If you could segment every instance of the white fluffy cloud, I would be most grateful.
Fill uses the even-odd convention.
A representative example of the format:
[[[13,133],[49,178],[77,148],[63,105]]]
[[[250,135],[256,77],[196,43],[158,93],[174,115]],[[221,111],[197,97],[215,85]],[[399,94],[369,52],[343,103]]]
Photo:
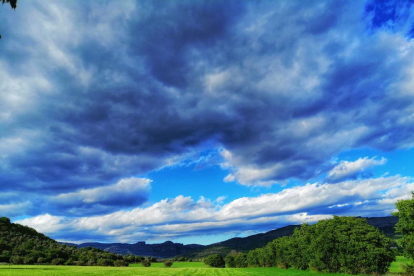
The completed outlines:
[[[332,169],[327,175],[326,179],[330,182],[335,182],[343,180],[349,178],[353,178],[365,170],[372,167],[380,165],[384,165],[387,161],[384,157],[379,160],[373,158],[363,157],[365,158],[360,158],[354,162],[344,161],[341,162]]]
[[[114,241],[125,241],[132,242],[141,239],[151,240],[168,238],[172,239],[185,236],[197,235],[198,233],[211,234],[239,233],[253,228],[257,230],[307,222],[312,222],[329,217],[333,214],[371,216],[388,215],[395,209],[394,205],[397,200],[410,198],[410,191],[414,189],[414,184],[411,179],[397,176],[372,179],[362,179],[345,181],[334,184],[326,184],[310,183],[303,186],[290,188],[274,194],[270,193],[254,197],[243,197],[224,205],[204,198],[195,201],[190,197],[179,196],[175,198],[162,200],[147,207],[136,208],[128,211],[120,211],[101,216],[85,217],[69,219],[47,215],[22,220],[17,222],[45,231],[55,237],[66,240],[74,240],[72,235],[80,232],[89,233],[89,240],[99,236],[101,240]],[[49,229],[44,226],[50,223],[53,227]]]

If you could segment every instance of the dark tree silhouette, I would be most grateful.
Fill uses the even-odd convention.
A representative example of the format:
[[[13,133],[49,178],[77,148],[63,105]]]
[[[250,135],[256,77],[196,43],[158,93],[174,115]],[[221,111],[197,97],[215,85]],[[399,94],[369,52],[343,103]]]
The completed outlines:
[[[9,3],[12,8],[12,9],[16,9],[17,4],[17,0],[1,0],[3,4],[5,3]]]
[[[9,3],[12,9],[16,9],[17,5],[17,0],[0,0],[3,4],[8,3]],[[1,36],[0,34],[0,38],[1,40]]]

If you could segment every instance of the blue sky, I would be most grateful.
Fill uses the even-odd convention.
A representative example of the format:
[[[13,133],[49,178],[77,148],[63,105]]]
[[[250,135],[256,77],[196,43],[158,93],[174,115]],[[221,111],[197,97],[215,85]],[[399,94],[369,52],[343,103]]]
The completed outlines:
[[[397,200],[409,198],[414,188],[414,43],[414,7],[410,1],[19,1],[16,11],[5,5],[0,10],[0,52],[0,214],[61,241],[80,242],[91,241],[132,243],[143,240],[154,243],[169,240],[186,243],[208,244],[236,236],[244,236],[292,224],[311,223],[337,215],[367,216],[390,216]]]

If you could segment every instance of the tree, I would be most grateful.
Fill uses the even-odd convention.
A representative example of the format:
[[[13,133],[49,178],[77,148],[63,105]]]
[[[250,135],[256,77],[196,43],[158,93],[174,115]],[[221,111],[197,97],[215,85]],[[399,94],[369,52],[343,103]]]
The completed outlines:
[[[414,193],[412,193],[412,199],[408,200],[401,200],[396,203],[396,207],[398,210],[398,212],[392,214],[399,218],[398,222],[395,227],[397,233],[402,233],[402,238],[396,242],[404,249],[404,256],[411,259],[414,259]]]
[[[248,266],[252,267],[256,267],[260,266],[259,259],[259,252],[261,249],[259,248],[257,249],[255,249],[248,252],[247,256],[247,260]]]
[[[164,263],[164,267],[171,267],[173,265],[173,261],[171,260],[165,260]]]
[[[144,267],[150,267],[151,265],[151,260],[149,256],[147,259],[145,259],[141,260],[141,265]]]
[[[244,253],[239,253],[234,256],[234,262],[236,267],[238,268],[242,268],[247,267],[247,255]]]
[[[399,219],[395,227],[397,233],[402,233],[402,238],[396,242],[398,245],[403,248],[404,252],[404,256],[414,261],[414,193],[412,193],[412,199],[408,200],[401,200],[396,203],[396,207],[398,211],[392,214],[398,217]],[[405,273],[403,275],[414,275],[414,264],[407,264],[403,268]]]
[[[8,3],[9,3],[12,9],[16,9],[17,5],[17,0],[1,0],[3,4]]]
[[[220,268],[224,268],[225,267],[225,263],[224,259],[221,255],[217,254],[211,254],[213,255],[209,255],[205,260],[204,263],[212,267]]]
[[[387,272],[391,262],[395,260],[395,256],[391,246],[391,240],[384,236],[379,230],[368,224],[365,219],[352,217],[342,217],[334,216],[333,219],[320,221],[316,224],[311,226],[305,224],[292,235],[279,238],[267,244],[266,247],[250,251],[247,255],[247,264],[250,266],[259,266],[263,267],[276,266],[283,268],[293,267],[304,270],[310,267],[314,270],[325,272],[341,272],[351,274],[383,274]]]
[[[391,248],[391,240],[386,237],[376,228],[368,224],[365,219],[352,217],[342,217],[334,216],[334,219],[319,221],[314,227],[313,237],[307,254],[311,256],[310,267],[316,270],[326,272],[341,272],[349,274],[383,274],[387,273],[389,266],[395,259],[395,255]]]
[[[225,259],[226,266],[230,268],[235,268],[236,266],[235,259],[233,254],[231,254],[227,255],[224,259]]]
[[[12,9],[16,9],[17,5],[17,0],[1,0],[0,1],[2,1],[3,5],[6,3],[9,3]],[[0,34],[0,38],[1,40],[1,36]]]

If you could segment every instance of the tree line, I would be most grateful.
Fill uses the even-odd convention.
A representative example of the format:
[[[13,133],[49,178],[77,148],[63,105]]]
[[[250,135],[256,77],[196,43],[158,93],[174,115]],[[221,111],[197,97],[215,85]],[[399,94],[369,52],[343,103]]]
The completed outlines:
[[[246,253],[238,252],[232,252],[225,257],[215,254],[209,256],[203,261],[208,265],[214,267],[278,267],[286,269],[291,267],[304,270],[309,269],[321,272],[340,272],[350,274],[366,274],[381,275],[387,273],[390,265],[395,260],[396,250],[391,248],[392,241],[376,228],[372,226],[363,218],[334,216],[333,219],[323,220],[313,225],[305,224],[295,230],[293,236],[287,236],[276,239],[269,243],[265,247],[252,250]],[[404,251],[404,256],[414,261],[414,193],[412,199],[399,201],[395,204],[398,211],[392,215],[399,217],[395,232],[402,234],[402,238],[396,242]],[[407,264],[403,266],[405,275],[414,275],[414,264]]]
[[[15,264],[46,264],[63,265],[116,266],[127,266],[129,262],[141,262],[142,257],[134,256],[134,260],[129,256],[124,256],[100,250],[100,249],[89,247],[79,249],[73,246],[61,244],[29,227],[11,223],[9,218],[5,217],[0,217],[0,262],[9,262]]]

